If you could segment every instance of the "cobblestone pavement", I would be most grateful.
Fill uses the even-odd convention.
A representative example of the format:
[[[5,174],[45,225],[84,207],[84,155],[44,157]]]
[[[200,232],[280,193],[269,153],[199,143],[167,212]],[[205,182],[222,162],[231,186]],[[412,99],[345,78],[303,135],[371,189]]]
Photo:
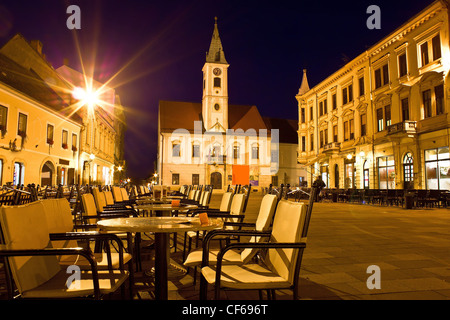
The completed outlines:
[[[396,299],[417,300],[444,300],[450,298],[450,210],[445,208],[417,209],[408,210],[400,207],[326,202],[315,203],[309,229],[307,248],[304,254],[300,277],[299,295],[301,299],[324,300],[370,300],[379,299],[392,300]],[[187,274],[172,277],[169,284],[169,300],[198,300],[198,282],[194,287],[192,270]],[[245,221],[255,221],[262,195],[255,193],[250,196]],[[244,291],[242,292],[227,292],[221,298],[236,300],[249,300],[258,299],[258,292]],[[372,284],[373,272],[368,273],[368,266],[377,265],[380,288],[368,289],[367,280]],[[137,278],[140,299],[152,299],[152,287],[139,286],[139,281],[146,277]],[[183,238],[178,234],[178,251],[171,254],[174,260],[181,262]],[[143,251],[144,269],[151,264],[152,250]],[[291,299],[291,292],[277,291],[277,299]],[[211,202],[211,207],[217,207],[221,198],[221,194],[215,194]]]
[[[445,300],[450,298],[450,209],[443,208],[417,209],[408,210],[400,207],[325,202],[314,204],[307,242],[300,273],[299,295],[301,299],[308,300]],[[153,299],[153,281],[148,271],[153,267],[154,250],[146,246],[152,242],[152,235],[144,236],[142,254],[143,270],[135,275],[137,294],[134,299],[148,300]],[[193,284],[193,269],[186,274],[175,269],[170,272],[169,285],[169,300],[198,300],[199,283]],[[246,213],[246,221],[250,222],[255,221],[262,197],[260,193],[251,193]],[[239,292],[226,292],[221,298],[230,300],[258,300],[258,293],[253,291],[241,291]],[[378,266],[380,288],[369,289],[367,283],[374,275],[368,271],[369,266]],[[172,249],[171,257],[175,262],[182,263],[183,235],[178,233],[177,250]],[[292,299],[292,292],[277,290],[277,300]],[[216,193],[212,198],[211,207],[218,207],[222,194]]]

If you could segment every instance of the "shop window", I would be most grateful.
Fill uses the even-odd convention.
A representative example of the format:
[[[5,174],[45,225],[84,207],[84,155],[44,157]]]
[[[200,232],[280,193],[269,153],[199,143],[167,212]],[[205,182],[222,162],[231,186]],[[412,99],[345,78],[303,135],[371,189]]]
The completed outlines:
[[[378,166],[379,188],[382,189],[395,189],[395,170],[394,157],[392,156],[388,156],[384,157],[378,157],[377,160]]]
[[[365,189],[369,189],[370,184],[369,183],[369,164],[367,160],[364,162],[363,169],[363,186]]]
[[[24,183],[24,175],[25,171],[24,164],[19,162],[15,162],[14,165],[14,166],[13,185],[17,186],[19,185],[23,185]]]
[[[427,189],[431,189],[450,190],[450,162],[449,147],[442,147],[440,148],[425,150],[425,156],[426,178],[426,185]]]

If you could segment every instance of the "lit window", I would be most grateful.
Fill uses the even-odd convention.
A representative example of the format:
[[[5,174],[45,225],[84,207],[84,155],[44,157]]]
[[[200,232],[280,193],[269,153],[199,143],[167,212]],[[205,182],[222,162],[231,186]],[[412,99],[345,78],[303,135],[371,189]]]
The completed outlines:
[[[379,132],[384,130],[384,125],[383,110],[382,108],[378,108],[376,111],[377,119],[377,131]]]

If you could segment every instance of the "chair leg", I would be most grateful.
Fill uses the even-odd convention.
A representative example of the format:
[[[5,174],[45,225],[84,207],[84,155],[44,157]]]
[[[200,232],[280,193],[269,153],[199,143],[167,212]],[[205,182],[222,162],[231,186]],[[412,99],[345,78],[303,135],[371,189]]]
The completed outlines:
[[[177,233],[173,233],[173,238],[174,248],[174,252],[177,252]]]
[[[183,247],[183,251],[182,260],[185,261],[186,255],[186,251],[187,233],[184,233]]]
[[[194,287],[196,285],[197,273],[197,266],[195,266],[193,270],[193,283]]]
[[[202,300],[207,300],[208,283],[202,274],[200,274],[200,282],[199,299]]]

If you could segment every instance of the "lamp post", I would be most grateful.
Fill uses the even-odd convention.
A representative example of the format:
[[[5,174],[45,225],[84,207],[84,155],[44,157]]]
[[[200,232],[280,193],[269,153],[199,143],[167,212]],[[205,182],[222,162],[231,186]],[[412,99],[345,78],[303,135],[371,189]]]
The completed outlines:
[[[118,176],[118,181],[120,182],[122,180],[122,176],[123,168],[120,164],[117,168],[118,173],[119,171]]]

